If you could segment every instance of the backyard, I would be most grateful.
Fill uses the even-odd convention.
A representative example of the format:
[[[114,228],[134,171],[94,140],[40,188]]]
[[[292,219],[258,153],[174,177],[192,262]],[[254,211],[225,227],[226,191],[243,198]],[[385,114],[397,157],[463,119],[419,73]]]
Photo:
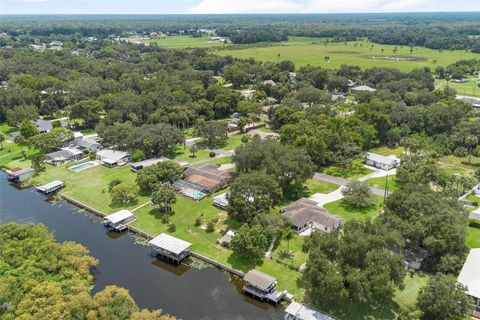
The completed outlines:
[[[375,217],[382,207],[383,205],[383,196],[376,196],[376,203],[369,207],[361,209],[352,207],[348,205],[344,199],[341,199],[334,202],[328,203],[323,206],[329,213],[343,217],[347,221],[356,219],[357,220],[366,220]]]

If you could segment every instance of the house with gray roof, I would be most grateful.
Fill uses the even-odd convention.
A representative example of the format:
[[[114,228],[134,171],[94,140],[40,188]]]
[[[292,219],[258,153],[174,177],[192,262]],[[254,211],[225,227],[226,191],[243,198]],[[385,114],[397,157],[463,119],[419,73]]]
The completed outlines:
[[[76,138],[69,143],[69,147],[78,149],[84,152],[89,152],[91,151],[96,152],[100,150],[101,149],[101,145],[99,142],[94,139],[86,138]]]
[[[114,167],[123,165],[129,162],[130,160],[130,153],[122,151],[106,148],[97,152],[96,157],[100,160],[103,165],[110,167]]]
[[[73,148],[66,147],[59,150],[45,155],[45,162],[56,166],[56,165],[60,165],[70,161],[77,161],[85,157],[84,153],[80,150]]]
[[[317,202],[307,198],[302,198],[282,208],[281,212],[284,217],[288,218],[292,226],[299,234],[308,229],[315,230],[319,230],[323,232],[329,233],[340,228],[344,223],[343,218],[329,213],[322,207],[318,206]]]
[[[52,123],[55,121],[59,121],[60,125],[64,128],[68,127],[68,123],[65,120],[61,119],[51,120],[37,119],[34,123],[40,133],[44,133],[48,132],[53,129],[53,127]]]
[[[401,161],[400,159],[393,155],[388,156],[384,156],[379,154],[368,152],[367,152],[365,156],[365,164],[384,170],[390,170],[399,166]]]

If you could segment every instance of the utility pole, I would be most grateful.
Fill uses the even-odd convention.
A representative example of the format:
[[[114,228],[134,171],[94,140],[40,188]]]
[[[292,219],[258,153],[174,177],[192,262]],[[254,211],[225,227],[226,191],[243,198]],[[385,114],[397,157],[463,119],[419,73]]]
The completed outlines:
[[[385,183],[384,201],[385,203],[387,196],[388,198],[388,174],[387,172]]]

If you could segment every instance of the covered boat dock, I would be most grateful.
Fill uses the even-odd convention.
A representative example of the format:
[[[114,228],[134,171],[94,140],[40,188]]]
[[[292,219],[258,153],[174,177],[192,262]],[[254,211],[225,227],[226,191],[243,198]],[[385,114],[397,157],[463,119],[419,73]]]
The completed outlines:
[[[163,233],[149,241],[150,245],[154,246],[156,255],[159,255],[167,260],[178,264],[188,257],[190,254],[190,248],[192,244],[188,242],[178,238]]]
[[[122,231],[128,228],[128,224],[134,221],[135,217],[131,211],[127,210],[124,209],[109,215],[104,218],[102,222],[104,225],[116,231]]]
[[[248,293],[262,301],[266,300],[277,304],[286,296],[286,291],[277,291],[276,288],[277,282],[275,278],[271,276],[261,272],[257,270],[251,270],[246,273],[243,279],[245,283],[243,287],[243,291]]]
[[[62,181],[58,180],[55,180],[51,182],[41,186],[38,186],[36,187],[37,191],[41,192],[47,195],[51,195],[58,191],[59,190],[64,187],[64,183]]]
[[[292,301],[285,310],[285,320],[333,320],[335,319],[318,311],[312,309],[294,301]]]

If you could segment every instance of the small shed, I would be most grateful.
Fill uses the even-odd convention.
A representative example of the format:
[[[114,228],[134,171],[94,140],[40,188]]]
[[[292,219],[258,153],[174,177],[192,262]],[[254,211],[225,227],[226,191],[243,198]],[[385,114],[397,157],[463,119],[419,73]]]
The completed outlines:
[[[302,304],[292,301],[285,310],[285,320],[333,320],[335,319],[320,312],[305,306]]]
[[[156,254],[167,259],[176,263],[180,263],[182,261],[190,255],[190,248],[192,244],[188,242],[178,238],[163,233],[149,241],[150,245],[154,246]]]
[[[62,188],[64,187],[64,183],[61,181],[59,180],[55,180],[51,182],[41,186],[37,186],[36,188],[38,191],[43,193],[47,195],[50,195],[56,192]]]
[[[129,223],[134,221],[135,217],[131,211],[127,210],[124,209],[107,216],[103,219],[103,224],[109,228],[110,228],[116,231],[123,231],[123,230],[127,229]]]
[[[7,176],[7,180],[13,183],[20,183],[25,181],[33,177],[35,172],[35,170],[29,167],[24,169],[16,167],[9,170],[6,170]]]
[[[232,230],[228,230],[223,237],[218,240],[219,244],[220,244],[224,246],[228,246],[231,242],[232,241],[235,234],[236,233]]]

